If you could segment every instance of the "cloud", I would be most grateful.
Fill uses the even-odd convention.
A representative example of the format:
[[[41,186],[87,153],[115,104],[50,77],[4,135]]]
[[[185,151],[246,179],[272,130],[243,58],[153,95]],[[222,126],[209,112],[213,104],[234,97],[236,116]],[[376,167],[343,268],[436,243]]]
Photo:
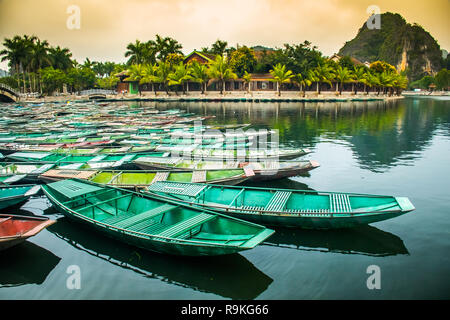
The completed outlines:
[[[231,45],[241,44],[279,47],[286,43],[300,43],[308,39],[326,55],[330,55],[339,50],[345,42],[353,38],[368,16],[366,10],[369,5],[377,4],[383,12],[389,11],[401,13],[409,23],[418,22],[436,38],[443,48],[450,49],[448,12],[450,8],[449,0],[435,0],[431,6],[429,2],[421,2],[386,0],[360,0],[356,1],[344,0],[201,0],[63,0],[57,1],[53,0],[0,0],[0,39],[18,34],[34,34],[43,39],[47,39],[51,44],[67,47],[73,52],[74,58],[81,61],[88,57],[92,60],[102,60],[125,61],[124,54],[127,44],[137,39],[144,41],[154,38],[156,34],[173,37],[183,44],[184,53],[210,45],[218,39],[225,40]],[[78,5],[81,10],[81,30],[70,30],[65,26],[68,15],[65,11],[69,5]]]

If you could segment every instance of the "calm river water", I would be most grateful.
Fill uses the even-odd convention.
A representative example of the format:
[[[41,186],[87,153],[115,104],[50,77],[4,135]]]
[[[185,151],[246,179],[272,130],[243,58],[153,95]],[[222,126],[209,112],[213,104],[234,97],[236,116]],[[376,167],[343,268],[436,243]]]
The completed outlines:
[[[150,253],[106,238],[66,219],[52,209],[44,197],[32,199],[21,208],[21,213],[44,215],[59,219],[57,223],[20,246],[0,253],[0,299],[7,299],[450,299],[450,98],[408,98],[393,102],[295,103],[141,103],[146,107],[186,109],[190,112],[217,116],[208,123],[251,123],[263,128],[279,129],[280,142],[290,146],[311,148],[313,152],[304,158],[318,161],[322,165],[308,175],[265,184],[266,186],[407,196],[416,207],[415,211],[393,219],[354,229],[330,231],[276,229],[277,233],[255,249],[231,256],[208,258],[179,258]],[[73,265],[79,266],[81,274],[81,288],[73,291],[67,288],[68,268]],[[367,268],[373,265],[380,267],[381,288],[369,290],[367,286]],[[138,103],[129,103],[131,108]]]

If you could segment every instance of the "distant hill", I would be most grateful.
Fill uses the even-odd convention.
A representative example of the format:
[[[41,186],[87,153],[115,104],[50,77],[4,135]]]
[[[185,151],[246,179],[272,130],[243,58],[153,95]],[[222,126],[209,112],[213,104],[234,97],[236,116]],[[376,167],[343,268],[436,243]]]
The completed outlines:
[[[338,53],[340,55],[346,55],[354,57],[361,61],[367,61],[372,62],[378,60],[383,60],[395,66],[398,71],[406,70],[409,79],[414,80],[418,79],[427,74],[434,74],[441,70],[444,65],[444,61],[440,47],[436,40],[426,31],[420,26],[416,24],[410,24],[399,14],[387,12],[381,15],[381,29],[368,29],[365,21],[363,25],[359,30],[355,38],[345,43]]]

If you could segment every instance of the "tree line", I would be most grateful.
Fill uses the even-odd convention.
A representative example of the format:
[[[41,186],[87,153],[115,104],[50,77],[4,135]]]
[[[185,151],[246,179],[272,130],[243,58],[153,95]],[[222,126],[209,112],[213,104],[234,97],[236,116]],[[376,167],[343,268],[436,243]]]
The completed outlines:
[[[211,82],[216,82],[221,93],[225,91],[225,81],[241,78],[248,92],[251,88],[252,73],[269,73],[273,76],[269,81],[275,82],[279,96],[282,88],[296,86],[303,96],[308,87],[320,94],[325,85],[335,89],[337,94],[341,94],[345,84],[350,83],[355,94],[359,90],[366,92],[371,88],[379,93],[398,94],[409,85],[406,76],[398,73],[394,67],[383,61],[375,61],[368,67],[354,63],[350,57],[344,57],[336,62],[325,57],[317,48],[307,41],[300,44],[286,44],[281,48],[274,49],[266,48],[257,51],[246,46],[230,47],[226,41],[218,40],[209,47],[203,47],[199,52],[212,57],[208,64],[202,64],[195,61],[185,64],[181,44],[173,38],[156,35],[155,39],[144,42],[137,40],[127,45],[124,57],[128,59],[124,64],[90,61],[88,58],[81,64],[72,58],[72,54],[68,48],[52,47],[46,40],[42,41],[36,37],[24,35],[4,39],[3,45],[5,49],[0,52],[1,60],[9,63],[11,76],[0,80],[22,92],[37,92],[49,94],[62,90],[63,86],[72,92],[94,87],[109,89],[115,88],[119,80],[117,74],[124,71],[127,76],[125,80],[137,82],[140,93],[143,84],[150,86],[155,93],[158,88],[167,91],[186,91],[188,82],[197,82],[200,86],[203,94]]]

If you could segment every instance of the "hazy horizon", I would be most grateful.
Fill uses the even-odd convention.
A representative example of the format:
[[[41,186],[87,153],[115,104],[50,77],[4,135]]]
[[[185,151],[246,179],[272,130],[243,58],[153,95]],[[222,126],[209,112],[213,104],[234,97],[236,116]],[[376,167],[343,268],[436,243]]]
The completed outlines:
[[[114,1],[100,0],[44,0],[40,1],[22,0],[0,0],[0,37],[2,41],[15,35],[32,34],[49,41],[50,45],[70,48],[74,58],[81,63],[87,57],[96,61],[113,61],[119,63],[127,60],[124,56],[127,44],[136,40],[146,41],[155,38],[156,34],[173,37],[182,44],[184,54],[209,46],[218,39],[227,41],[229,46],[244,45],[253,46],[260,45],[274,48],[281,47],[286,43],[295,44],[308,40],[327,56],[337,52],[346,42],[354,38],[360,28],[370,15],[366,10],[371,5],[377,5],[382,12],[393,12],[401,14],[408,23],[418,23],[436,39],[442,49],[450,50],[448,11],[450,13],[450,0],[437,0],[418,3],[404,0],[394,1],[380,0],[375,3],[371,1],[327,0],[314,1],[296,0],[230,0],[226,2],[215,0],[118,0]],[[80,7],[80,29],[69,29],[66,23],[70,15],[66,10],[71,4]],[[2,62],[0,68],[7,69],[7,62]]]

